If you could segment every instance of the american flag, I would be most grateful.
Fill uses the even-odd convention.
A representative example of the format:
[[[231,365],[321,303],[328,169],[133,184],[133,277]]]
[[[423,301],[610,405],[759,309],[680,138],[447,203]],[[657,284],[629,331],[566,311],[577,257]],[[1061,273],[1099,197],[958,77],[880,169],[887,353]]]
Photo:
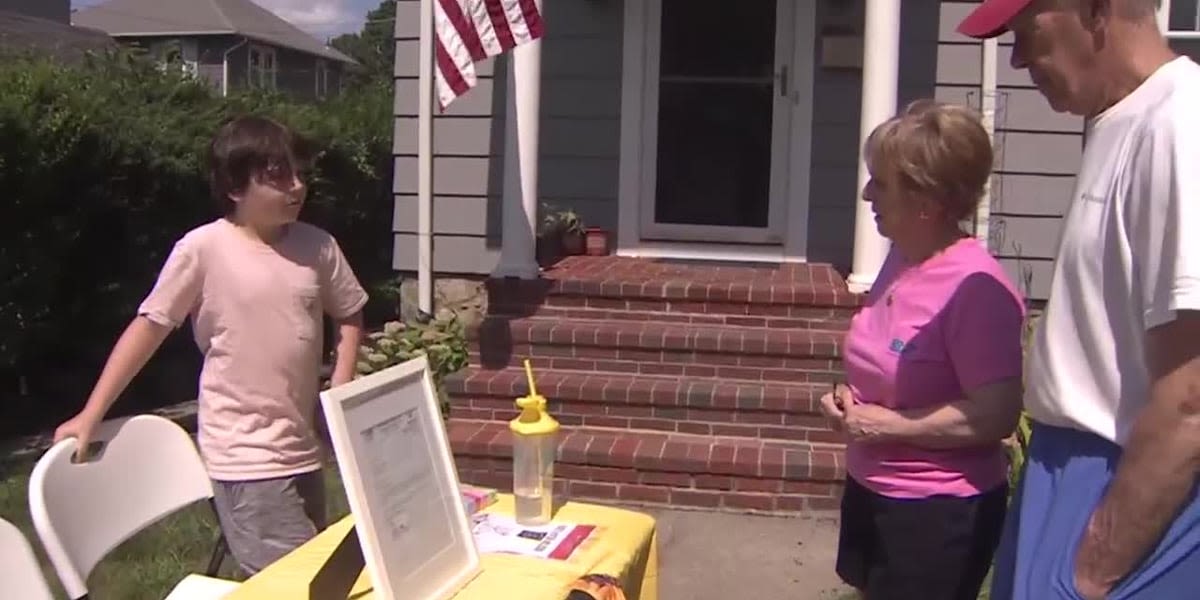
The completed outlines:
[[[436,85],[440,108],[444,110],[453,100],[469,91],[477,82],[475,63],[503,53],[519,45],[541,38],[544,33],[543,22],[535,0],[436,0],[435,21],[436,47]]]

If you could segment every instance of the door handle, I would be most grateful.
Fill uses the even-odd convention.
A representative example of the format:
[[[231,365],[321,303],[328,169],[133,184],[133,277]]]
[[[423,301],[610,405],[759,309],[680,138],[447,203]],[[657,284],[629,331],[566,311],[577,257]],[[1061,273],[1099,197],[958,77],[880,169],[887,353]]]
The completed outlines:
[[[787,97],[789,94],[789,70],[788,65],[782,65],[777,75],[778,84],[778,88],[780,96]]]

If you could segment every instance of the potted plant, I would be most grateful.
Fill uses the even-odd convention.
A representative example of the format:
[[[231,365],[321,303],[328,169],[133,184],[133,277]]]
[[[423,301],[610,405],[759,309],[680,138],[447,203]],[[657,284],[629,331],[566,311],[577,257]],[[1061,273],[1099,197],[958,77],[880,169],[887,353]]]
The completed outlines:
[[[563,252],[561,229],[559,214],[543,204],[542,209],[543,215],[537,233],[535,247],[536,258],[539,265],[543,267],[549,266],[556,262]]]
[[[574,211],[567,210],[558,213],[557,217],[563,252],[568,256],[584,254],[585,249],[585,229],[582,220]]]

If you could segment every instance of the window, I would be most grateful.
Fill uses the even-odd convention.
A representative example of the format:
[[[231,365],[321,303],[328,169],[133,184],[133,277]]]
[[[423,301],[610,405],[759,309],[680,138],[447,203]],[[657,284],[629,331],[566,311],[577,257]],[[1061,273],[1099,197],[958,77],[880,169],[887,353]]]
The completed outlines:
[[[315,91],[317,99],[323,99],[328,96],[331,88],[330,83],[330,70],[326,61],[318,59],[316,62],[315,75]]]
[[[1200,0],[1161,0],[1158,18],[1160,28],[1169,40],[1200,40]]]
[[[165,71],[169,69],[173,70],[177,69],[188,75],[193,76],[197,75],[198,57],[198,42],[194,39],[172,39],[152,44],[151,50],[159,59],[159,67]]]
[[[271,90],[276,89],[277,77],[277,62],[275,49],[262,46],[252,45],[249,49],[249,67],[248,78],[250,86]]]

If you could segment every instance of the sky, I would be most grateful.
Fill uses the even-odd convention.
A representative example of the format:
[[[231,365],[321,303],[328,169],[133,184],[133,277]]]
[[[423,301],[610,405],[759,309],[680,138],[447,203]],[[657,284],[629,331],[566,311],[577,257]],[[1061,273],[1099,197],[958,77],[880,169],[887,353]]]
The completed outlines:
[[[252,0],[321,40],[343,33],[360,31],[367,12],[379,6],[379,0]],[[79,8],[102,3],[106,0],[72,0],[72,8]]]

